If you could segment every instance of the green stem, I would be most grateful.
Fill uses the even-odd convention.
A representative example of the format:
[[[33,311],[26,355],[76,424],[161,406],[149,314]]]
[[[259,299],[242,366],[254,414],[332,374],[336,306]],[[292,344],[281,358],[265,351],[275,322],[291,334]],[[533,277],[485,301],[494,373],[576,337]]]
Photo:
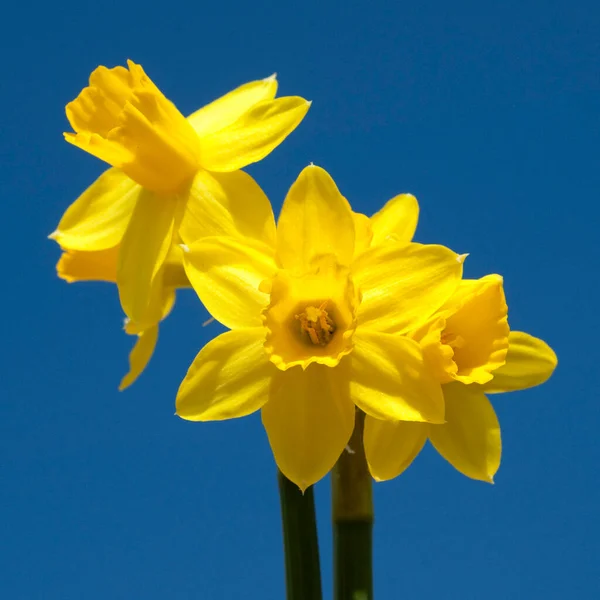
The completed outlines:
[[[372,566],[372,536],[373,518],[372,481],[365,458],[363,443],[364,413],[357,409],[355,428],[347,448],[340,457],[332,473],[332,511],[334,554],[334,600],[373,600]]]
[[[313,488],[308,488],[303,494],[296,485],[279,472],[278,477],[281,506],[285,561],[287,600],[322,600],[320,565]]]

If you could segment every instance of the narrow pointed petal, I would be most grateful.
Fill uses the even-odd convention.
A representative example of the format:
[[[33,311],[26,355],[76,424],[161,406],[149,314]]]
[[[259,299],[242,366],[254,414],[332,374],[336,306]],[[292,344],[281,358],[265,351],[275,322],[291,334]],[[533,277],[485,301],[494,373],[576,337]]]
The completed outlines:
[[[269,399],[262,411],[262,418],[277,465],[284,475],[304,490],[325,476],[335,464],[350,439],[354,426],[355,407],[349,397],[347,383],[340,376],[340,370],[312,363],[305,371],[296,366],[284,372],[280,371],[273,383]]]
[[[85,281],[103,281],[115,283],[119,249],[119,245],[114,247],[105,250],[93,251],[86,251],[68,250],[63,252],[56,266],[58,276],[68,282]]]
[[[201,166],[210,171],[227,172],[237,170],[262,159],[278,146],[300,123],[310,107],[310,103],[299,97],[285,97],[258,103],[231,124],[218,131],[202,136],[200,140],[200,156]]]
[[[172,197],[159,196],[144,190],[138,199],[128,228],[123,237],[117,269],[117,281],[121,303],[124,311],[131,320],[142,323],[145,317],[156,278],[167,256],[172,243],[177,200]]]
[[[266,100],[271,100],[275,97],[278,85],[276,78],[272,76],[267,78],[247,83],[233,90],[196,111],[187,118],[198,135],[202,137],[229,126],[255,105]]]
[[[372,245],[375,246],[390,241],[405,243],[411,242],[417,226],[419,214],[419,206],[415,197],[410,194],[401,194],[388,201],[382,209],[371,217],[371,221],[373,233],[373,238]]]
[[[441,387],[426,365],[419,344],[410,338],[360,329],[354,335],[354,350],[340,365],[344,365],[348,370],[351,397],[357,406],[367,414],[379,419],[444,423],[444,403]]]
[[[251,176],[241,171],[229,173],[210,173],[206,171],[199,171],[191,186],[183,218],[179,232],[185,244],[189,245],[203,237],[216,236],[248,237],[272,246],[275,244],[275,221],[271,204],[261,188]]]
[[[360,325],[379,331],[394,333],[403,333],[424,323],[453,293],[461,279],[464,258],[445,247],[435,245],[389,243],[371,248],[357,258],[353,266],[354,280],[362,292],[363,296],[358,315]]]
[[[332,254],[340,265],[349,265],[353,257],[355,240],[353,213],[347,200],[342,196],[330,175],[322,168],[311,165],[303,170],[288,192],[279,218],[277,230],[277,258],[281,265],[286,269],[303,273],[309,269],[315,257]]]
[[[557,357],[553,350],[542,340],[523,332],[511,331],[509,335],[509,346],[505,364],[493,373],[493,379],[481,388],[487,393],[499,393],[527,389],[541,384],[549,379],[557,365]]]
[[[129,361],[130,367],[129,371],[123,378],[119,386],[119,390],[122,391],[134,383],[146,367],[154,352],[158,337],[158,333],[159,327],[156,325],[138,334],[137,340],[129,356]]]
[[[57,229],[49,236],[60,244],[63,249],[89,251],[104,250],[119,245],[128,224],[142,188],[122,172],[113,168],[104,172],[67,210],[62,217]]]
[[[428,425],[423,423],[399,421],[395,422],[380,420],[367,416],[365,420],[364,443],[367,462],[372,476],[376,481],[385,481],[396,477],[409,467],[415,457],[419,454],[427,439]]]
[[[184,253],[184,267],[189,280],[202,302],[213,317],[228,328],[258,327],[262,325],[261,313],[269,302],[269,295],[259,290],[261,282],[273,276],[277,269],[271,249],[263,244],[224,237],[218,238],[213,237],[200,240],[189,247],[189,251]]]
[[[198,353],[179,389],[176,401],[176,414],[185,420],[198,421],[220,420],[245,416],[259,410],[268,399],[270,382],[277,369],[269,362],[264,349],[264,331],[260,328],[233,330],[222,334],[211,341]]]
[[[460,472],[470,478],[493,483],[493,478],[499,467],[501,458],[501,440],[500,427],[493,407],[480,388],[455,382],[443,386],[446,409],[446,423],[442,425],[430,425],[429,430],[430,440],[438,452]]]

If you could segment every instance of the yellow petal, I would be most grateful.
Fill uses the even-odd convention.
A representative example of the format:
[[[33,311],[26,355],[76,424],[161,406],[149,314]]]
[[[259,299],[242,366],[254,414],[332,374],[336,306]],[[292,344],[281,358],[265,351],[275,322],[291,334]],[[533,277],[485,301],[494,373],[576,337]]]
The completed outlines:
[[[359,213],[353,213],[355,232],[355,248],[354,252],[355,256],[361,253],[370,247],[373,237],[373,233],[370,219],[366,215]]]
[[[415,197],[410,194],[401,194],[388,201],[382,209],[371,217],[371,221],[373,233],[372,245],[374,246],[390,241],[407,243],[412,241],[417,226],[419,214],[419,206]]]
[[[230,329],[262,326],[261,312],[268,305],[269,295],[259,290],[260,283],[273,276],[277,269],[274,260],[271,248],[261,243],[222,237],[218,238],[213,237],[200,240],[189,247],[189,251],[184,253],[184,266],[189,280],[203,303],[214,318]]]
[[[175,215],[177,207],[177,198],[160,196],[148,191],[144,190],[138,199],[128,228],[123,237],[117,269],[117,281],[121,303],[124,311],[131,320],[139,323],[143,322],[149,305],[152,289],[156,284],[155,280],[166,258],[172,243]]]
[[[132,385],[146,367],[153,354],[158,338],[158,325],[156,325],[138,334],[138,338],[129,356],[129,361],[130,367],[129,371],[122,380],[119,386],[119,390],[121,391]]]
[[[255,105],[264,100],[271,100],[275,97],[278,85],[275,76],[271,76],[262,80],[253,81],[245,84],[233,90],[190,115],[187,119],[200,137],[204,136],[219,130],[232,124]]]
[[[307,272],[315,258],[325,255],[334,255],[337,262],[348,267],[353,257],[355,239],[353,214],[347,201],[340,193],[334,181],[326,171],[319,167],[311,165],[303,170],[290,189],[284,202],[277,226],[277,259],[284,268],[302,273]]]
[[[237,170],[262,159],[283,141],[300,123],[310,107],[310,103],[299,97],[284,97],[277,99],[264,101],[255,105],[241,116],[233,123],[216,132],[203,136],[200,140],[200,159],[202,168],[212,171],[226,172]]]
[[[509,346],[505,364],[493,373],[493,379],[483,386],[483,390],[487,393],[499,393],[525,389],[542,384],[551,376],[557,364],[557,357],[553,350],[542,340],[523,332],[511,331],[509,335]]]
[[[442,425],[430,425],[429,430],[430,440],[438,452],[459,471],[468,477],[493,483],[493,478],[499,467],[501,456],[501,442],[500,427],[494,409],[480,388],[455,382],[443,386],[446,409],[446,423]]]
[[[357,258],[353,267],[354,279],[363,296],[358,315],[359,324],[380,331],[402,333],[416,328],[427,320],[453,293],[460,281],[462,274],[463,257],[442,246],[434,245],[388,243],[371,248]]]
[[[386,334],[358,328],[353,338],[355,346],[353,352],[339,364],[346,366],[350,383],[350,391],[352,399],[358,407],[367,414],[379,419],[444,423],[444,405],[441,387],[426,366],[419,344],[412,339],[397,335]]]
[[[197,421],[221,420],[245,416],[254,412],[262,407],[268,398],[271,377],[278,371],[268,360],[264,350],[264,331],[260,327],[225,332],[209,342],[197,355],[179,389],[176,401],[176,414],[186,420]]]
[[[77,281],[103,281],[115,283],[119,246],[97,251],[86,251],[68,250],[62,253],[56,267],[58,276],[70,283]]]
[[[189,245],[201,238],[211,236],[223,236],[248,237],[272,246],[275,244],[275,222],[272,207],[266,195],[251,176],[241,171],[229,173],[210,173],[206,171],[199,171],[195,177],[191,187],[179,233],[185,243]]]
[[[503,289],[502,277],[498,275],[489,275],[478,280],[461,282],[456,295],[462,298],[458,309],[451,309],[446,316],[446,324],[441,340],[453,347],[453,359],[458,369],[453,378],[466,384],[475,383],[483,384],[491,380],[496,369],[504,364],[508,346],[509,327],[507,320],[507,306]],[[462,291],[466,285],[467,293]],[[451,303],[455,301],[453,296]]]
[[[395,422],[380,420],[367,416],[365,420],[364,441],[365,452],[369,469],[374,479],[382,481],[391,479],[401,474],[412,462],[422,449],[427,439],[428,425],[423,423],[399,421]]]
[[[177,288],[189,288],[191,285],[183,267],[183,259],[184,251],[181,244],[172,244],[164,264],[164,284],[166,287]]]
[[[136,202],[141,192],[142,188],[122,172],[114,168],[106,171],[69,207],[62,217],[57,229],[50,237],[59,243],[63,249],[90,251],[109,249],[119,244],[131,217]]]
[[[171,287],[166,286],[164,282],[164,268],[159,273],[152,288],[149,303],[143,319],[137,322],[133,321],[128,318],[125,321],[125,332],[131,335],[138,335],[158,323],[169,315],[172,310],[175,303],[176,295],[175,290]]]
[[[277,465],[286,477],[298,485],[303,491],[326,475],[334,465],[347,444],[353,431],[355,409],[348,393],[347,382],[337,377],[338,369],[312,363],[306,370],[296,367],[278,373],[272,384],[269,400],[262,410],[262,418]]]

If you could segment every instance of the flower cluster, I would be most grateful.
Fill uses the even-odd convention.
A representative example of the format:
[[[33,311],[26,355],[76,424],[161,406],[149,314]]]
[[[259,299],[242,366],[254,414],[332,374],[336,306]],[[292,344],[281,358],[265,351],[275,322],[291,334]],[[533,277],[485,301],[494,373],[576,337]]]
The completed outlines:
[[[329,473],[353,435],[356,411],[365,412],[364,447],[369,468],[375,480],[393,479],[409,465],[429,439],[441,455],[468,477],[491,482],[501,462],[500,424],[486,395],[523,389],[545,382],[556,366],[556,355],[542,340],[509,328],[502,276],[491,274],[477,280],[463,279],[464,256],[442,246],[412,242],[420,210],[414,196],[398,195],[370,218],[354,211],[329,174],[319,166],[306,166],[290,188],[276,224],[270,202],[256,182],[242,168],[265,157],[297,127],[311,104],[300,97],[275,98],[278,85],[274,77],[245,84],[185,118],[133,61],[127,67],[97,68],[78,98],[67,105],[67,116],[75,133],[65,133],[66,140],[112,165],[67,209],[52,237],[63,251],[56,270],[66,281],[101,280],[116,283],[126,319],[125,331],[138,337],[130,356],[130,368],[120,387],[129,386],[145,368],[157,342],[159,322],[171,312],[177,288],[192,287],[213,317],[229,329],[199,350],[175,397],[178,416],[191,421],[222,420],[260,412],[279,469],[303,490]]]

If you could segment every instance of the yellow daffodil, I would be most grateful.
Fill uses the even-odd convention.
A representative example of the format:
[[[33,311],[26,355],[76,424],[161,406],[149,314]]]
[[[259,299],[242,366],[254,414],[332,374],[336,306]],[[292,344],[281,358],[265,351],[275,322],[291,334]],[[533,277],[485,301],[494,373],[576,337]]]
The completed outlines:
[[[132,321],[145,328],[157,324],[151,305],[162,287],[161,271],[174,243],[195,241],[204,224],[197,220],[205,214],[204,203],[210,203],[225,190],[236,195],[221,202],[220,210],[228,211],[229,204],[244,201],[251,205],[254,185],[239,169],[265,157],[294,130],[306,114],[310,103],[299,97],[276,98],[277,83],[274,77],[245,84],[185,118],[154,84],[139,65],[128,60],[128,67],[98,68],[91,74],[88,86],[65,109],[74,133],[64,134],[67,141],[114,166],[96,180],[67,210],[52,236],[65,251],[104,252],[117,247],[116,279],[123,309]]]
[[[391,422],[367,417],[365,421],[364,441],[367,460],[373,477],[380,481],[396,477],[408,467],[429,439],[438,452],[460,472],[471,478],[491,482],[500,465],[501,453],[500,427],[494,409],[485,394],[525,389],[542,383],[550,377],[557,363],[556,356],[550,347],[541,340],[522,332],[508,330],[506,305],[500,276],[492,275],[476,281],[462,281],[455,294],[436,316],[425,325],[411,333],[411,337],[419,342],[433,377],[441,384],[445,403],[445,423],[433,425],[422,423]]]
[[[176,403],[178,416],[193,421],[215,420],[242,417],[262,408],[262,417],[277,464],[285,475],[303,489],[320,479],[332,468],[348,441],[354,428],[355,405],[375,418],[436,423],[445,421],[443,397],[439,384],[430,377],[419,342],[403,334],[418,328],[450,298],[461,281],[463,257],[442,246],[413,244],[391,239],[386,230],[392,228],[384,215],[372,223],[362,215],[355,215],[329,175],[322,169],[310,165],[300,175],[286,196],[273,241],[252,241],[222,236],[201,239],[185,249],[184,266],[189,280],[211,315],[232,330],[213,339],[199,352],[180,387]],[[386,242],[367,249],[371,239],[379,236]],[[386,217],[393,222],[394,210],[389,210]]]
[[[502,278],[498,275],[489,275],[479,280],[463,280],[443,307],[420,327],[408,333],[409,337],[419,342],[432,377],[437,380],[443,392],[445,404],[445,424],[434,424],[376,419],[366,415],[364,437],[365,450],[371,473],[378,480],[391,479],[403,472],[420,452],[428,438],[439,452],[459,471],[472,478],[491,482],[500,464],[501,450],[500,428],[494,411],[485,394],[522,390],[541,384],[550,377],[557,364],[556,355],[546,342],[519,331],[509,332]],[[393,241],[411,242],[418,220],[418,204],[414,197],[406,194],[396,197],[370,219],[372,234],[362,215],[363,247],[367,248]]]
[[[253,178],[241,171],[221,175],[206,189],[201,202],[189,206],[186,223],[188,236],[194,240],[206,236],[223,235],[251,243],[273,245],[275,238],[275,221],[269,200]],[[125,332],[139,337],[130,355],[130,370],[121,382],[120,389],[124,389],[133,383],[145,368],[153,353],[158,338],[159,322],[168,315],[175,302],[175,289],[191,287],[182,265],[182,250],[179,244],[175,244],[171,248],[157,276],[146,312],[140,322],[126,318]],[[57,265],[57,274],[63,279],[70,282],[91,280],[117,282],[117,268],[120,251],[120,241],[117,245],[103,250],[92,250],[86,251],[65,249]]]

